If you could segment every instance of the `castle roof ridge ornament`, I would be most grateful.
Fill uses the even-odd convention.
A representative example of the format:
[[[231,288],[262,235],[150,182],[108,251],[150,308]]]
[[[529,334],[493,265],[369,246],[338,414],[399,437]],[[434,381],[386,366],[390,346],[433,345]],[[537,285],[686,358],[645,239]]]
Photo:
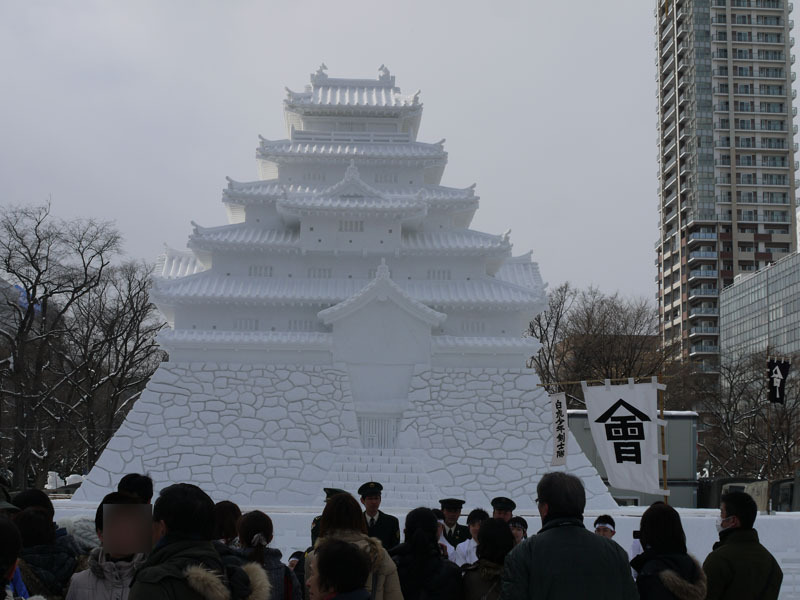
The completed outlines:
[[[346,169],[343,181],[349,181],[358,179],[360,180],[359,172],[355,162],[355,159],[351,159],[350,163]]]
[[[378,80],[386,83],[393,87],[394,87],[395,80],[394,76],[391,76],[389,69],[382,63],[378,70],[379,74]]]
[[[323,84],[329,78],[326,72],[328,68],[326,64],[322,62],[315,73],[311,75],[311,82],[314,84]]]
[[[390,271],[386,262],[386,258],[382,258],[381,263],[378,267],[376,271],[376,278],[390,279]]]

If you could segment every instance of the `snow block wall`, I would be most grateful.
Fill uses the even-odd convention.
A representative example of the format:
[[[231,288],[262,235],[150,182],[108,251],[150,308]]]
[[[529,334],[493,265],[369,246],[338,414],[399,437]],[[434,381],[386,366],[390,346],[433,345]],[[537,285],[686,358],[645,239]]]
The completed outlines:
[[[431,475],[438,484],[443,497],[464,497],[469,506],[488,506],[488,499],[501,495],[514,499],[520,509],[535,510],[536,486],[542,474],[550,471],[549,462],[552,455],[552,413],[548,396],[538,385],[538,377],[529,370],[517,369],[475,368],[425,369],[420,367],[413,377],[409,397],[412,406],[404,413],[398,445],[421,448],[428,457]],[[617,507],[600,477],[574,440],[570,439],[570,453],[566,470],[580,477],[586,489],[588,507],[597,509]]]
[[[470,506],[488,506],[488,500],[495,495],[511,496],[521,508],[533,508],[536,484],[547,467],[552,450],[549,400],[529,371],[488,368],[433,368],[420,366],[415,370],[393,448],[369,448],[359,422],[346,370],[321,366],[224,365],[201,363],[163,363],[75,496],[75,500],[97,500],[114,488],[125,472],[149,473],[158,489],[177,482],[191,482],[203,487],[216,501],[228,499],[244,505],[306,507],[321,506],[324,486],[342,487],[354,494],[361,483],[373,479],[385,484],[385,506],[409,509],[419,505],[433,505],[443,496],[464,496]],[[575,444],[567,469],[582,477],[587,489],[588,506],[597,509],[616,506],[597,474]]]

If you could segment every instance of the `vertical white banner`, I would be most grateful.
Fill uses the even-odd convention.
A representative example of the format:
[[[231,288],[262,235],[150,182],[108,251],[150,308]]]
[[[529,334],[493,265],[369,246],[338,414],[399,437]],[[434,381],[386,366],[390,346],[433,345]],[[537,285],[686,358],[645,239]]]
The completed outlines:
[[[553,453],[551,462],[551,466],[562,466],[566,464],[568,437],[568,426],[566,402],[566,395],[563,393],[550,394],[552,413],[552,423]]]
[[[609,484],[620,489],[663,495],[664,493],[659,484],[659,448],[658,389],[665,389],[664,385],[656,383],[636,384],[630,379],[628,384],[611,386],[609,381],[599,386],[589,386],[583,381],[582,386],[587,407],[588,419],[595,446],[605,468]]]

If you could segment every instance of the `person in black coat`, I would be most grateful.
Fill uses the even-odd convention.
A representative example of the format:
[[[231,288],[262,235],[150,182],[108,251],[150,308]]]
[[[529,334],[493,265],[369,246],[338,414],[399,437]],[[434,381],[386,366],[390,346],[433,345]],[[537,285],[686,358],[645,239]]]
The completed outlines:
[[[471,538],[469,527],[458,523],[464,503],[461,499],[447,498],[439,501],[442,512],[444,516],[444,524],[443,535],[447,542],[454,548],[459,544]]]
[[[706,577],[700,564],[687,552],[685,535],[679,515],[676,510],[661,501],[650,506],[641,518],[640,529],[640,539],[644,552],[635,557],[631,562],[632,568],[638,573],[636,582],[641,600],[704,600],[706,596]]]
[[[358,493],[365,508],[364,515],[367,527],[368,536],[378,538],[386,550],[390,550],[400,543],[400,531],[398,519],[379,510],[381,503],[383,486],[377,482],[369,482],[364,484],[358,489]]]
[[[461,572],[458,566],[441,556],[438,546],[437,534],[438,526],[437,520],[432,510],[427,508],[416,508],[407,515],[404,528],[405,541],[393,549],[390,553],[397,566],[401,588],[404,600],[460,600],[463,596],[463,585]]]

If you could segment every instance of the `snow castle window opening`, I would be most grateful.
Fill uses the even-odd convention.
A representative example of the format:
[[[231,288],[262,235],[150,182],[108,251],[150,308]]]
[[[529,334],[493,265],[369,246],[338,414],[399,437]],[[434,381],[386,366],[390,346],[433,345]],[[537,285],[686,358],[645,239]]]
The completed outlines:
[[[391,448],[395,447],[398,430],[398,425],[399,419],[395,417],[390,417],[358,416],[358,423],[362,446],[364,448]]]
[[[273,267],[270,265],[250,265],[248,269],[248,275],[251,277],[273,277]]]
[[[367,131],[366,123],[360,122],[354,122],[351,121],[347,122],[341,122],[337,123],[337,129],[340,131],[363,132]]]
[[[359,233],[364,231],[364,221],[346,220],[340,220],[338,224],[338,228],[339,232],[359,232]]]
[[[399,178],[397,173],[387,173],[375,173],[375,183],[380,183],[384,184],[389,183],[398,183]]]
[[[290,331],[306,331],[306,332],[315,330],[315,324],[312,320],[306,319],[290,319],[288,325]]]
[[[309,267],[308,270],[308,278],[313,279],[330,279],[332,276],[332,268],[321,268]]]
[[[448,269],[427,269],[427,280],[451,280],[451,271]]]
[[[258,319],[248,318],[238,318],[234,320],[234,330],[239,331],[259,331],[259,323]]]
[[[485,331],[485,322],[477,320],[464,320],[461,324],[461,331],[464,333],[479,334],[483,334]]]

